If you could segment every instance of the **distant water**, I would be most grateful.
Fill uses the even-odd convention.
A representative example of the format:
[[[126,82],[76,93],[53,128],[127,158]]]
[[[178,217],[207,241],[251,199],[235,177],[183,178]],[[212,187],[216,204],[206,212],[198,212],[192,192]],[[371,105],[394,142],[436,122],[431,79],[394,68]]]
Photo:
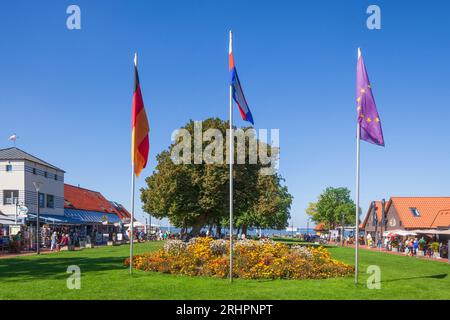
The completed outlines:
[[[315,231],[311,228],[307,229],[308,228],[299,228],[296,232],[288,231],[285,229],[281,230],[269,229],[262,229],[260,233],[264,236],[289,236],[297,234],[306,234],[315,235]],[[171,228],[165,227],[160,227],[160,229],[164,232],[169,229],[173,233],[178,233],[182,230],[180,228],[170,227]],[[259,235],[259,229],[248,229],[247,234],[252,236]],[[228,233],[228,229],[222,229],[222,233]],[[206,229],[201,230],[206,232],[207,229]],[[215,229],[213,229],[214,233]]]

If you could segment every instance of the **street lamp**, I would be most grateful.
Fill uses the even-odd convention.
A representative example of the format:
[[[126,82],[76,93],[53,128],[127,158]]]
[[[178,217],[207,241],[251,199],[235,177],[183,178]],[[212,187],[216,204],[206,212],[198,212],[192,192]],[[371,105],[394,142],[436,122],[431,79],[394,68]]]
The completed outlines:
[[[37,245],[36,253],[39,254],[40,254],[40,245],[39,241],[40,227],[39,223],[40,207],[40,196],[39,198],[40,193],[40,189],[42,185],[42,182],[33,182],[33,184],[36,190],[37,194],[37,206],[36,225],[36,247]]]

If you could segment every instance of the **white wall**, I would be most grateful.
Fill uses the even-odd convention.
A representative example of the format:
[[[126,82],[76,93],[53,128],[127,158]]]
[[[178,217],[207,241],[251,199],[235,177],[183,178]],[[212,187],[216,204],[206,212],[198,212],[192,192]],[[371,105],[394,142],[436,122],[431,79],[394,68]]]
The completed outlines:
[[[0,211],[5,214],[11,215],[15,215],[15,211],[16,209],[15,205],[4,205],[3,192],[5,190],[19,190],[19,202],[24,200],[25,181],[24,174],[24,161],[9,161],[1,160],[0,163]],[[12,165],[12,171],[7,173],[6,169],[6,165]]]
[[[15,215],[16,208],[15,205],[3,205],[3,190],[19,190],[19,203],[25,204],[28,208],[30,213],[37,213],[37,194],[33,182],[41,182],[41,186],[40,193],[54,195],[54,208],[48,208],[46,203],[45,207],[40,209],[40,212],[45,214],[60,215],[64,215],[64,172],[50,168],[39,164],[24,160],[20,161],[6,161],[2,160],[0,163],[0,211],[5,214],[11,215]],[[11,164],[14,169],[10,172],[6,171],[6,164]],[[36,175],[31,171],[34,167],[36,170]],[[54,177],[55,173],[59,177],[56,181]],[[47,177],[44,176],[44,172],[47,172]]]
[[[33,182],[41,182],[40,193],[54,195],[55,208],[41,208],[40,211],[42,213],[56,215],[64,215],[64,173],[60,171],[27,161],[25,161],[27,167],[36,168],[38,174],[34,174],[31,172],[25,171],[24,176],[25,174],[24,184],[26,196],[27,194],[25,205],[29,208],[29,212],[33,213],[37,213],[37,205],[36,207],[37,197],[36,190]],[[47,178],[38,172],[43,171],[49,173]],[[54,178],[54,174],[58,175],[60,179],[56,180]]]

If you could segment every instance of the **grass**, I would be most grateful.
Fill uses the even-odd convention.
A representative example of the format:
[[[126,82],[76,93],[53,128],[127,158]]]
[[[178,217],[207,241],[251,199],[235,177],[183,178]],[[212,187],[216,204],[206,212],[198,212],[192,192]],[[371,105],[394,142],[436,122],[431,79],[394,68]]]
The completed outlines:
[[[0,299],[186,299],[434,299],[450,299],[450,264],[364,250],[360,250],[360,285],[355,286],[353,277],[319,280],[236,280],[231,284],[225,279],[180,276],[138,271],[131,277],[123,266],[123,260],[128,254],[128,246],[106,247],[73,252],[63,252],[38,256],[34,255],[0,260]],[[378,265],[381,269],[381,290],[371,290],[366,287],[366,270],[369,265]],[[69,275],[66,271],[69,265],[79,265],[82,273],[80,290],[69,290],[66,286],[66,281]],[[348,263],[353,263],[354,253],[352,248],[329,247],[330,251],[335,258]],[[135,245],[136,254],[161,248],[161,241]]]

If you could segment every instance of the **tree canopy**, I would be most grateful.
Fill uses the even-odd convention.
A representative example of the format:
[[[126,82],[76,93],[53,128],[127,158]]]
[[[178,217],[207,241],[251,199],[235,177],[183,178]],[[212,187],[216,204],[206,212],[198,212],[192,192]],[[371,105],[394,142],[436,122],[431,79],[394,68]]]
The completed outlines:
[[[198,142],[188,140],[189,148],[180,153],[180,159],[184,156],[190,157],[190,163],[176,164],[172,153],[183,140],[179,137],[169,148],[157,155],[157,163],[156,170],[146,179],[147,187],[141,189],[141,197],[144,211],[159,219],[168,218],[173,225],[185,230],[191,229],[191,235],[197,235],[204,226],[215,226],[220,234],[221,226],[227,226],[229,221],[229,166],[227,162],[210,164],[203,159],[198,160],[190,150],[194,150],[199,147]],[[249,227],[273,228],[285,228],[290,217],[290,207],[293,199],[278,172],[271,175],[261,175],[259,170],[265,167],[259,160],[253,164],[249,164],[250,138],[245,139],[245,164],[235,164],[233,172],[234,186],[234,225],[239,228],[245,233]],[[221,140],[219,136],[210,136],[204,135],[201,144],[202,150],[209,150],[214,145],[211,155],[217,159],[222,156],[225,161],[225,156],[223,152],[227,147],[225,139]],[[218,129],[224,138],[230,123],[216,118],[210,118],[202,122],[202,133],[210,129]],[[196,136],[195,123],[191,120],[182,128],[192,137]],[[235,160],[237,155],[235,142]]]
[[[312,220],[317,223],[324,223],[327,228],[334,228],[337,226],[342,224],[342,219],[345,225],[346,224],[354,223],[356,206],[350,196],[350,190],[343,187],[335,188],[328,186],[318,198],[318,202],[311,202],[305,212],[311,216]]]

